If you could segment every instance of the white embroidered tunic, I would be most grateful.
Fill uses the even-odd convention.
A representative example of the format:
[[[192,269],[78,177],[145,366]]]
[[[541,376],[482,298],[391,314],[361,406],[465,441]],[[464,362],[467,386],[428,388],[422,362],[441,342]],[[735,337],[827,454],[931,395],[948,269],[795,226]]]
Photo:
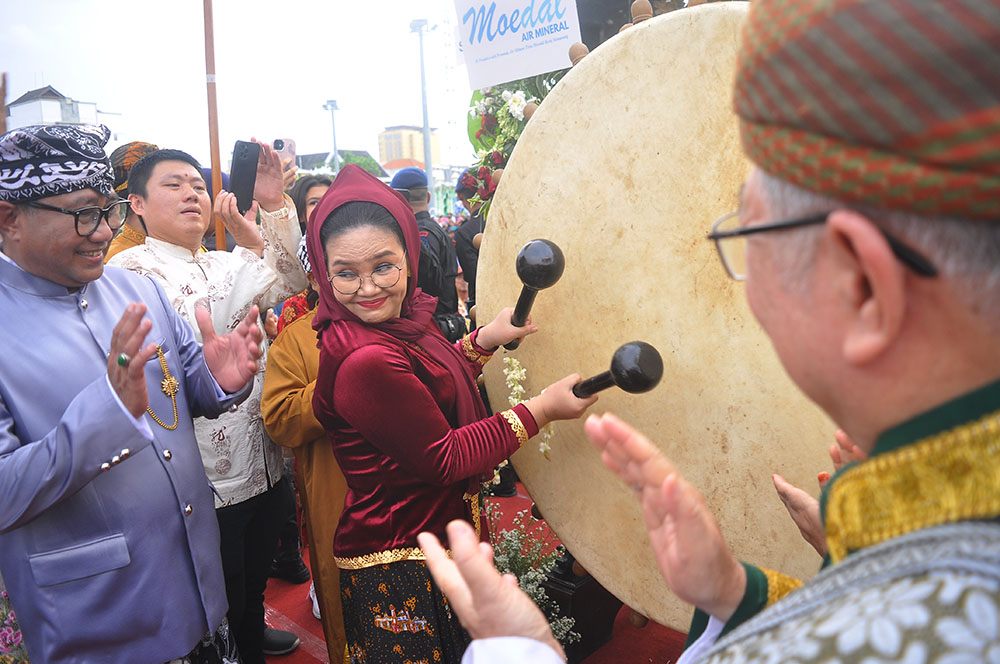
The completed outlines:
[[[192,327],[199,342],[202,338],[195,318],[196,308],[208,308],[216,331],[223,334],[235,328],[255,303],[262,312],[307,287],[307,280],[295,255],[301,236],[295,209],[286,198],[286,207],[272,214],[261,210],[261,233],[266,246],[261,257],[240,246],[233,251],[202,251],[194,255],[186,248],[149,237],[143,245],[126,250],[113,257],[109,263],[155,279],[162,287],[172,305]],[[280,479],[282,472],[281,453],[265,432],[261,415],[260,402],[266,356],[261,358],[250,397],[235,409],[213,420],[195,418],[195,431],[207,475],[218,491],[216,507],[239,503],[263,492]]]

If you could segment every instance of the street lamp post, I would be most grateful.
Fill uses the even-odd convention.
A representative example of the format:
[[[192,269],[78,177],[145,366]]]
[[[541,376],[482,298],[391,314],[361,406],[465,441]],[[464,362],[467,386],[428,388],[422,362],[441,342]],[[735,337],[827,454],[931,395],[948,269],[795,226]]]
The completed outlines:
[[[431,195],[429,207],[434,209],[436,199],[432,166],[430,129],[428,113],[426,76],[425,71],[423,41],[423,33],[428,30],[428,23],[426,19],[416,19],[411,22],[410,26],[411,32],[417,32],[419,40],[423,123],[424,162],[428,185],[428,190]]]
[[[335,174],[339,171],[339,154],[337,149],[337,145],[335,121],[335,112],[338,108],[336,100],[327,100],[323,107],[326,110],[330,111],[331,115],[333,142],[333,150],[332,154],[333,158],[332,162],[333,166],[333,170]]]

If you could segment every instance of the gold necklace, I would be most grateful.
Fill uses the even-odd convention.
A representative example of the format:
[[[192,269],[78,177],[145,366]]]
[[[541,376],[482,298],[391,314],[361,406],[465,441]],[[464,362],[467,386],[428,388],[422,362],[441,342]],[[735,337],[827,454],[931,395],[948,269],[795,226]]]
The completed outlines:
[[[161,346],[157,346],[157,352],[164,378],[161,384],[161,390],[171,399],[173,407],[174,423],[170,426],[164,423],[153,411],[150,407],[147,407],[147,411],[156,423],[168,430],[175,430],[179,422],[176,396],[179,391],[180,386],[179,382],[170,372]]]

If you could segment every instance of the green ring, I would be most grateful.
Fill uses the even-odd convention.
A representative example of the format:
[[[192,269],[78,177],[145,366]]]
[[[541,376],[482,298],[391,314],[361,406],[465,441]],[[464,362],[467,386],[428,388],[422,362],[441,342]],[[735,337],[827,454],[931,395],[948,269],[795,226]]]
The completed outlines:
[[[124,353],[120,353],[117,358],[117,362],[119,366],[124,367],[128,366],[131,359],[128,355]]]

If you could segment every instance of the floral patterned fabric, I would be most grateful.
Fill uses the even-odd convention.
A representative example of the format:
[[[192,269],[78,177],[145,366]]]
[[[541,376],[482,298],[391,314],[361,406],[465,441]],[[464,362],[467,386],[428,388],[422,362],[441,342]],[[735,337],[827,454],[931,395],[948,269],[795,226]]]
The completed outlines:
[[[261,212],[261,233],[266,244],[261,258],[239,246],[234,252],[210,251],[193,254],[185,248],[149,237],[144,244],[122,252],[107,263],[151,277],[160,284],[173,306],[192,327],[199,342],[201,338],[195,316],[196,308],[209,308],[216,333],[225,333],[236,327],[255,303],[262,312],[305,288],[307,281],[295,254],[301,235],[294,207],[287,198],[285,207],[274,213]],[[281,453],[266,434],[260,411],[261,389],[266,357],[261,360],[251,396],[235,409],[214,419],[195,418],[195,430],[207,475],[221,496],[216,499],[216,507],[239,503],[263,492],[282,477]]]
[[[306,292],[300,293],[289,298],[285,302],[281,314],[278,319],[277,327],[279,335],[287,325],[288,325],[308,313],[311,309],[308,302],[308,288]]]
[[[10,602],[6,591],[3,587],[2,578],[0,578],[0,590],[2,594],[0,598],[0,664],[27,664],[29,660],[26,649],[13,607]]]
[[[347,634],[349,659],[350,664],[397,664],[401,662],[416,664],[458,664],[471,639],[450,609],[447,599],[433,581],[423,560],[410,560],[340,572],[341,597]]]
[[[799,662],[862,662],[876,664],[892,662],[953,664],[1000,663],[1000,522],[954,523],[914,532],[852,555],[841,563],[820,573],[813,581],[761,613],[718,642],[699,662],[718,664],[749,662],[793,664]]]

